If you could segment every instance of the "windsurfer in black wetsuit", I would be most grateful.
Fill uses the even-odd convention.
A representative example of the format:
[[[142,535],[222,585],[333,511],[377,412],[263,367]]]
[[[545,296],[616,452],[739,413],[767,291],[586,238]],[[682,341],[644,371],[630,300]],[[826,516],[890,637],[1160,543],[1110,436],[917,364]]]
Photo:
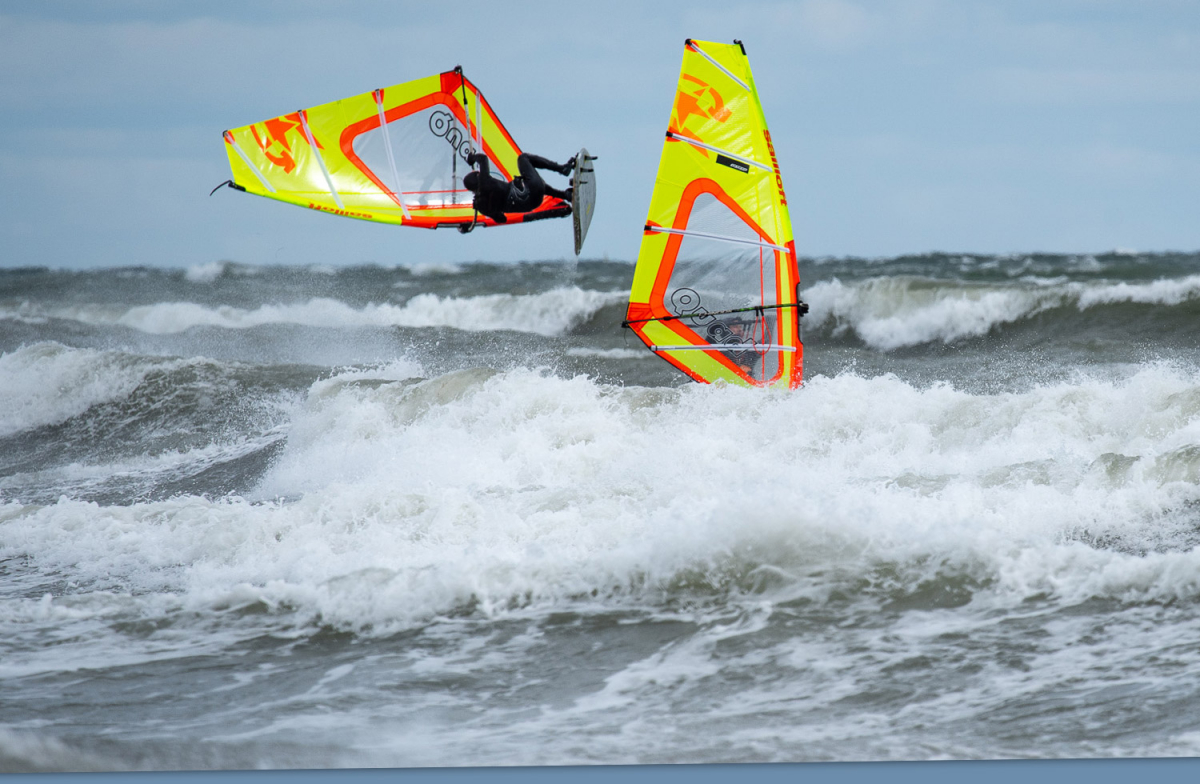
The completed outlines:
[[[709,325],[706,335],[709,342],[733,346],[743,344],[749,347],[743,350],[732,349],[725,351],[726,356],[753,378],[761,357],[760,350],[753,348],[758,343],[769,344],[771,335],[771,322],[763,320],[744,318],[735,315],[730,318],[715,321]]]
[[[463,178],[464,186],[474,194],[473,204],[476,211],[500,224],[508,222],[505,213],[522,213],[534,210],[541,204],[546,194],[571,202],[572,198],[571,190],[558,190],[545,183],[537,169],[553,171],[566,176],[570,174],[576,164],[574,156],[565,164],[558,164],[540,156],[523,153],[518,156],[519,175],[509,182],[493,177],[490,172],[489,161],[485,155],[473,152],[467,156],[468,165],[479,166],[479,172],[472,171]]]

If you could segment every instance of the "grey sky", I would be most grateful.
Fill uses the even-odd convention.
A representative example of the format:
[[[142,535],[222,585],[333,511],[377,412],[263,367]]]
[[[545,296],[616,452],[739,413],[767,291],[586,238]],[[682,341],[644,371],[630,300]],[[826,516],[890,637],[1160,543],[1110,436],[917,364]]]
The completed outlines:
[[[635,258],[685,39],[745,40],[783,172],[799,251],[805,255],[886,255],[937,250],[985,252],[1198,249],[1200,241],[1200,15],[1194,2],[967,2],[943,0],[660,3],[524,4],[341,3],[317,2],[96,3],[0,2],[0,264],[53,266],[190,265],[224,258],[249,263],[347,264],[560,258],[571,254],[570,222],[560,221],[459,234],[396,228],[337,218],[229,191],[207,192],[229,175],[219,131],[463,64],[524,149],[562,160],[582,144],[599,154],[599,201],[584,257]]]

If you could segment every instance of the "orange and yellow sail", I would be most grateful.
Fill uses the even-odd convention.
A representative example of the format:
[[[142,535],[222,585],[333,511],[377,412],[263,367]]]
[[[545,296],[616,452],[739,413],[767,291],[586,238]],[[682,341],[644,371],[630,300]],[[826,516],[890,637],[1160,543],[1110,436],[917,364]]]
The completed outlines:
[[[654,352],[699,382],[722,380],[742,385],[796,388],[802,381],[803,352],[798,319],[808,309],[799,299],[796,254],[781,173],[743,45],[687,40],[684,57],[636,267],[625,324]]]
[[[490,161],[493,174],[511,180],[517,173],[517,159],[521,150],[475,85],[458,69],[344,99],[223,132],[235,188],[319,211],[353,218],[427,228],[468,224],[495,225],[492,220],[474,212],[471,193],[462,186],[462,178],[471,170],[466,156],[483,149]],[[509,217],[515,223],[570,214],[570,205],[549,195],[535,211]]]

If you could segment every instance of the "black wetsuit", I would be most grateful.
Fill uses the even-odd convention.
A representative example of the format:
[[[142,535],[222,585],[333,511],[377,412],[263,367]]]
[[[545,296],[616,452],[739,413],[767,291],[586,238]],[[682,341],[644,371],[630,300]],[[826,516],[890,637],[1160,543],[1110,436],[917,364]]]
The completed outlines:
[[[499,223],[507,223],[506,213],[522,213],[532,211],[540,205],[547,194],[571,202],[571,192],[556,189],[546,184],[536,169],[545,169],[565,175],[569,174],[572,168],[569,164],[560,165],[540,156],[523,153],[518,157],[518,167],[520,174],[510,183],[491,176],[488,157],[473,153],[468,156],[468,164],[479,166],[478,179],[478,189],[473,200],[474,208],[481,214]]]

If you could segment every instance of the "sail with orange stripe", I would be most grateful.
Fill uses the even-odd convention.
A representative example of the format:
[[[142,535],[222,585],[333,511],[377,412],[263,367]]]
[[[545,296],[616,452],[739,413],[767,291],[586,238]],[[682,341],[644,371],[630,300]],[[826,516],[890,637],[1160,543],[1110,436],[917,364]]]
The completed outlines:
[[[427,228],[465,225],[497,225],[490,219],[474,212],[471,194],[461,180],[472,168],[466,163],[468,154],[482,149],[490,160],[493,175],[510,180],[518,174],[517,158],[522,152],[479,89],[457,69],[306,109],[223,132],[234,188],[327,213],[366,220]],[[570,206],[562,200],[548,195],[534,211],[509,217],[510,224],[570,214]]]
[[[625,324],[656,354],[699,382],[723,381],[742,385],[796,388],[802,383],[803,353],[799,320],[808,307],[799,299],[796,253],[783,183],[773,144],[742,43],[722,44],[688,39],[635,271]]]

